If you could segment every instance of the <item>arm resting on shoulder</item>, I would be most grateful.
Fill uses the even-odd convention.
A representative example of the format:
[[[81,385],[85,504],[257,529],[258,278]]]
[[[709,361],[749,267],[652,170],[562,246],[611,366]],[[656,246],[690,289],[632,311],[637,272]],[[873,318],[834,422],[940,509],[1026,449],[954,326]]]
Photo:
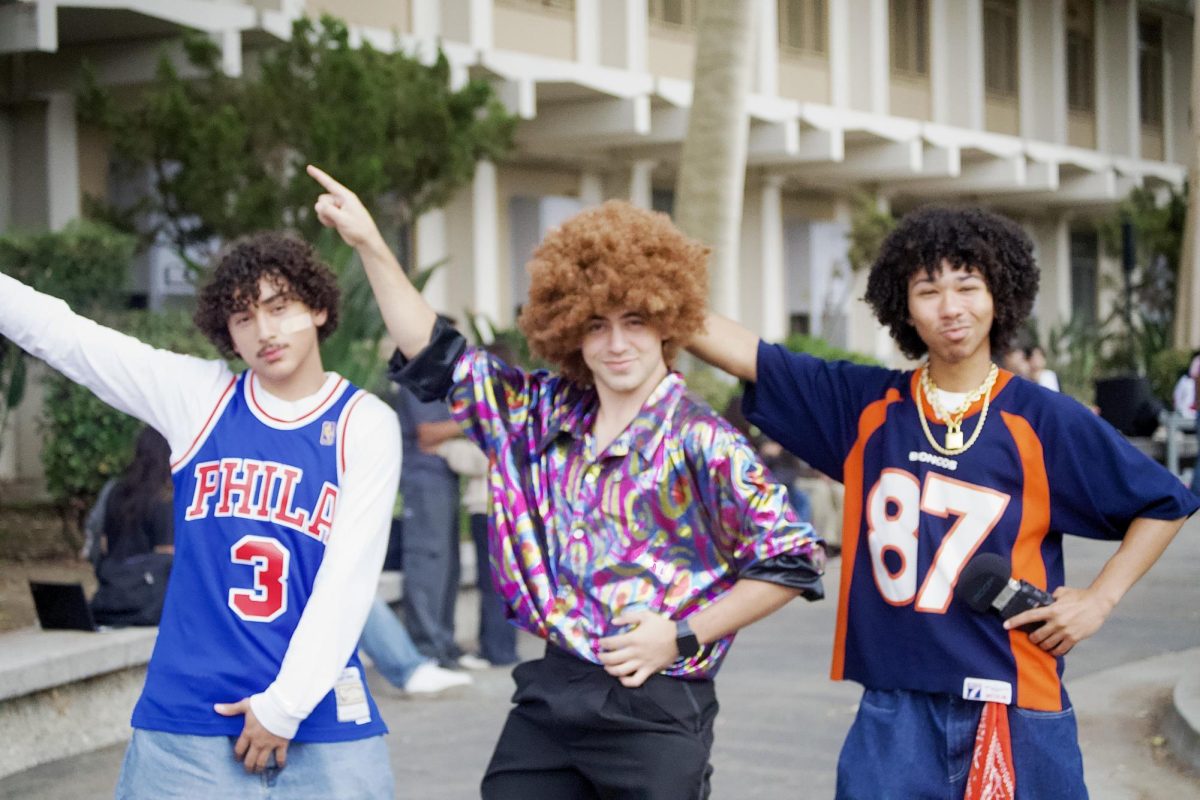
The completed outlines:
[[[704,329],[693,337],[686,348],[696,356],[714,366],[744,381],[755,382],[757,378],[757,353],[760,337],[742,325],[730,319],[710,312],[706,316]]]

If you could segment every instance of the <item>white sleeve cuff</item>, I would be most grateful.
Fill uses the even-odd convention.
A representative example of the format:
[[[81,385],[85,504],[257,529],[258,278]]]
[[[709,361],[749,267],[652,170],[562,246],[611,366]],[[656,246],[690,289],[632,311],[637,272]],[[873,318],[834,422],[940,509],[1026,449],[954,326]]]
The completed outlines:
[[[268,690],[251,696],[250,701],[251,708],[259,723],[271,733],[282,738],[293,739],[299,726],[303,721],[305,717],[297,717],[289,713],[283,706],[272,694],[270,687]]]

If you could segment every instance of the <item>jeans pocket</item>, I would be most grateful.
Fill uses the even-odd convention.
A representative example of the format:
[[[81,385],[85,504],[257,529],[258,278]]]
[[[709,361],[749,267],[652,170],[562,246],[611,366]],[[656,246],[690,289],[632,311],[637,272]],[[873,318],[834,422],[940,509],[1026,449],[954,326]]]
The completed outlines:
[[[1048,711],[1029,709],[1014,706],[1009,707],[1019,715],[1033,722],[1043,721],[1066,720],[1074,719],[1075,713],[1073,707],[1064,709],[1057,711]]]

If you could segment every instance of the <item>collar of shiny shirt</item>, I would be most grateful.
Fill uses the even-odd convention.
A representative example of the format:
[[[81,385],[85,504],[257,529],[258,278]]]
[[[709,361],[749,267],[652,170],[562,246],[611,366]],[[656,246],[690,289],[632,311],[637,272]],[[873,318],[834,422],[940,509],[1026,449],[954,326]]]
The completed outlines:
[[[652,458],[667,430],[666,421],[670,419],[686,391],[686,385],[680,373],[670,371],[649,396],[638,413],[623,432],[610,445],[604,453],[611,456],[624,456],[633,448],[645,459]],[[581,394],[577,401],[559,408],[560,413],[554,414],[537,446],[537,453],[542,454],[562,433],[579,440],[591,432],[598,409],[598,397],[593,387]]]

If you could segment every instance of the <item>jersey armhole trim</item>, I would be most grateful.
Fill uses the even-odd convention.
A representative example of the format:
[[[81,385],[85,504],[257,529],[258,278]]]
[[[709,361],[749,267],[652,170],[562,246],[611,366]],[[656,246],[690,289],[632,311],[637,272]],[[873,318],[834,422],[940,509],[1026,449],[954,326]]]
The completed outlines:
[[[359,389],[355,394],[346,404],[340,416],[337,435],[338,447],[337,469],[339,484],[340,484],[346,470],[346,436],[348,429],[350,417],[356,406],[369,394],[364,390]]]
[[[187,463],[192,455],[210,435],[216,422],[232,397],[232,392],[240,376],[234,375],[230,380],[209,415],[204,424],[191,443],[181,456],[170,465],[172,473],[176,472]]]

